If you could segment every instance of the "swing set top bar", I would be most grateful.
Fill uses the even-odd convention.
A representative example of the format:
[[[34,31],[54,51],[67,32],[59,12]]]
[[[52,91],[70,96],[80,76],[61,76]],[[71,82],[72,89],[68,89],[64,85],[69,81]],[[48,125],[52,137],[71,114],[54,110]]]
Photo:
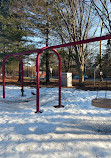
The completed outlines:
[[[105,36],[97,37],[84,40],[78,41],[73,42],[59,45],[53,46],[48,47],[47,49],[54,49],[58,48],[71,46],[83,44],[88,43],[94,42],[98,41],[111,39],[111,35],[107,35]],[[45,46],[45,48],[46,48],[46,47]]]
[[[71,46],[83,44],[87,43],[96,42],[98,41],[111,39],[111,35],[107,35],[105,36],[97,37],[84,40],[72,42],[70,43],[62,44],[54,46],[52,46],[48,47],[48,46],[41,49],[37,49],[29,51],[21,52],[22,53],[11,54],[7,55],[3,60],[4,61],[9,57],[14,56],[18,56],[28,54],[37,53],[38,51],[38,53],[48,49],[54,49],[58,48]]]

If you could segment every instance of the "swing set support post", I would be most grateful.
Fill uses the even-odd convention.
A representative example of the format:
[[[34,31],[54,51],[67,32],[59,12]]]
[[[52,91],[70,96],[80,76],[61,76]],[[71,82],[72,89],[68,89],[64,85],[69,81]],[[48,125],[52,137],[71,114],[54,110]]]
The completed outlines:
[[[39,52],[36,59],[36,112],[34,113],[42,113],[42,111],[40,111],[39,106],[39,87],[40,83],[39,72],[39,61],[41,53],[43,53],[43,51],[47,50],[48,47],[46,47],[41,50]],[[59,53],[54,49],[50,49],[57,55],[59,62],[59,105],[53,107],[55,107],[59,108],[63,107],[61,104],[61,71],[62,73],[61,59]]]

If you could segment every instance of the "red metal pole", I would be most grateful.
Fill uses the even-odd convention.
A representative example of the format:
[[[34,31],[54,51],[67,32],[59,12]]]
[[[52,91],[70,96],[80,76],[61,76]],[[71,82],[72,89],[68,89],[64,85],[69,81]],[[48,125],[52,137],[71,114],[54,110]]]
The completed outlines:
[[[62,68],[61,64],[62,66],[61,61],[61,59],[59,53],[54,49],[51,50],[54,51],[56,54],[58,58],[59,62],[59,103],[58,107],[61,108],[62,107],[61,104],[61,78]]]
[[[61,70],[62,72],[61,67],[61,60],[59,60],[59,108],[61,108]]]
[[[96,37],[84,40],[74,42],[63,44],[58,45],[54,46],[47,47],[47,49],[54,49],[64,47],[76,45],[81,45],[79,44],[94,42],[104,40],[111,39],[111,35],[104,35],[106,36]],[[16,56],[22,55],[35,53],[41,51],[41,49],[34,49],[36,50],[32,50],[24,52],[14,54],[10,55],[7,56],[13,56],[11,55]],[[46,47],[45,48],[46,50]]]
[[[34,113],[40,113],[39,106],[39,85],[40,81],[39,76],[39,62],[41,51],[40,51],[37,56],[36,61],[36,112]]]
[[[41,48],[41,52],[40,50],[39,52],[36,59],[36,112],[34,113],[41,113],[40,109],[39,108],[39,85],[40,81],[39,76],[39,64],[40,54],[46,49],[48,48],[46,47],[42,49]],[[61,74],[62,70],[61,63],[61,59],[59,53],[54,49],[51,50],[54,51],[56,54],[58,58],[59,62],[59,104],[60,105],[54,106],[59,108],[63,107],[61,104]]]
[[[111,35],[107,35],[105,36],[97,37],[84,40],[72,42],[71,43],[67,43],[54,46],[47,47],[47,49],[53,49],[65,47],[77,45],[88,43],[100,41],[105,40],[111,39]],[[46,48],[46,47],[45,46],[45,48]]]
[[[63,107],[61,106],[61,73],[62,73],[62,64],[61,64],[61,59],[60,56],[58,56],[59,57],[59,108]],[[59,54],[58,54],[59,55]]]
[[[21,86],[22,96],[24,96],[24,85],[23,72],[24,74],[23,69],[23,62],[21,58],[17,58],[20,60],[21,64],[21,68],[22,72],[21,77]]]

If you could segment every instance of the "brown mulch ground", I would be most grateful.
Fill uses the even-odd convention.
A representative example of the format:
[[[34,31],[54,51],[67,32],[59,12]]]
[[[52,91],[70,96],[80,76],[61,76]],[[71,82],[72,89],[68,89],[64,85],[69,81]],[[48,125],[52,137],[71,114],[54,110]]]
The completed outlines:
[[[94,82],[92,81],[85,81],[83,85],[79,85],[79,84],[78,80],[73,80],[72,87],[69,88],[75,88],[85,90],[111,90],[111,81],[103,81],[99,82],[101,81],[96,81],[94,86]],[[40,87],[58,87],[58,82],[57,78],[55,81],[55,79],[51,79],[50,82],[51,83],[46,83],[45,80],[41,80],[40,83]],[[21,84],[16,77],[6,77],[5,80],[5,85],[14,85],[21,86]],[[36,87],[36,83],[34,79],[29,79],[25,80],[24,78],[24,86]],[[0,85],[2,85],[2,78],[0,78]],[[61,88],[65,88],[67,87],[63,87]]]

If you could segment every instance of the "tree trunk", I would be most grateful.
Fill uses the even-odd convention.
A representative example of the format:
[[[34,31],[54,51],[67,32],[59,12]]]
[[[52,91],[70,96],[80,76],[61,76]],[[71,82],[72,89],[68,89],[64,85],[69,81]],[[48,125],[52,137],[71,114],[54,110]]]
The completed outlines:
[[[47,50],[46,52],[46,83],[50,82],[49,81],[49,54]],[[48,46],[49,36],[49,27],[48,18],[47,16],[47,20],[46,27],[47,25],[46,32],[46,46]]]
[[[49,81],[49,54],[50,53],[46,52],[46,83],[50,82]]]
[[[48,6],[48,1],[46,1],[46,14],[47,18],[46,29],[46,48],[48,46],[49,42],[49,19]],[[50,82],[49,81],[49,54],[47,50],[46,55],[46,83]]]
[[[18,82],[21,82],[21,63],[19,61],[19,75]]]
[[[18,82],[21,82],[21,63],[19,61],[19,75]],[[18,52],[19,54],[19,50],[21,43],[20,41],[18,44]]]
[[[84,81],[84,65],[83,63],[80,67],[79,72],[79,85],[83,85]]]
[[[83,85],[84,81],[84,56],[83,51],[81,57],[81,62],[79,66],[79,85]]]

